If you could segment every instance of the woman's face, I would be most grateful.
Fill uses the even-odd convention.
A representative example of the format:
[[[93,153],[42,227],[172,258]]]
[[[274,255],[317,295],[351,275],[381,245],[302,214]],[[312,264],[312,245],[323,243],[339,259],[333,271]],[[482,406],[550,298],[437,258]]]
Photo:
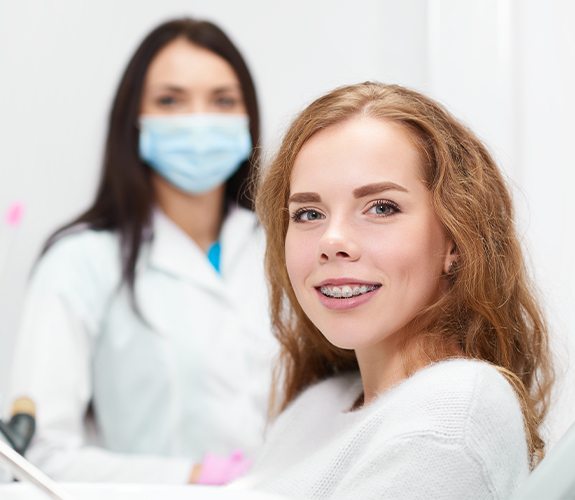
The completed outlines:
[[[358,350],[385,349],[392,338],[397,339],[418,313],[438,298],[444,288],[442,276],[453,258],[450,254],[453,246],[432,208],[431,196],[423,181],[423,171],[419,153],[405,129],[394,123],[367,117],[356,117],[316,133],[303,147],[296,158],[291,178],[289,205],[290,220],[285,243],[285,252],[288,274],[296,296],[305,313],[331,343],[342,348]]]
[[[141,107],[141,114],[150,115],[209,113],[247,114],[239,81],[231,65],[223,58],[182,38],[177,38],[159,51],[149,66],[144,83]]]

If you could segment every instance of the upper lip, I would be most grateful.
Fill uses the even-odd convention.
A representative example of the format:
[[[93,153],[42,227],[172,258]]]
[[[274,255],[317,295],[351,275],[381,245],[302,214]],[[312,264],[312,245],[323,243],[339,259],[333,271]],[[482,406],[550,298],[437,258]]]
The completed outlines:
[[[330,278],[326,279],[315,285],[316,288],[327,286],[332,286],[355,285],[381,285],[381,283],[354,278],[348,277],[344,277],[340,278]]]

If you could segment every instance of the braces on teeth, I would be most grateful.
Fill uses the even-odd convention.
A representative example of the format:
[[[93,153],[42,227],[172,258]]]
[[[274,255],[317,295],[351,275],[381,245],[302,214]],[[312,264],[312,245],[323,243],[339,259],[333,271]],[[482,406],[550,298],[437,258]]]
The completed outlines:
[[[375,285],[368,285],[356,286],[352,287],[346,285],[341,287],[335,286],[331,287],[325,286],[320,287],[320,290],[323,295],[334,298],[349,298],[361,295],[374,290],[379,287]]]

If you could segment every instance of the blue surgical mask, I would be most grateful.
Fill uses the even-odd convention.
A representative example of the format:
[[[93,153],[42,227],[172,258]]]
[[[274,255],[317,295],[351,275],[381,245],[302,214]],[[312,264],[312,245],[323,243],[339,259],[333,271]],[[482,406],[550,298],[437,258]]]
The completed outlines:
[[[252,148],[248,117],[244,115],[214,114],[192,114],[188,115],[151,116],[145,115],[140,117],[139,153],[141,158],[160,175],[173,185],[186,192],[196,194],[206,192],[226,182],[249,156]]]

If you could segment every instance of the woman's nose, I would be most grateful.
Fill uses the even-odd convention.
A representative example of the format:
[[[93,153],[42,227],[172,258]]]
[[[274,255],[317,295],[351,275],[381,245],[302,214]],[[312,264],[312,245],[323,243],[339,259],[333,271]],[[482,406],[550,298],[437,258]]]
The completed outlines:
[[[332,224],[326,229],[319,243],[319,258],[322,263],[341,259],[351,261],[359,260],[360,252],[360,247],[353,235],[351,228],[341,223],[337,224]]]
[[[189,114],[204,114],[209,112],[209,107],[206,103],[202,102],[192,102],[188,104],[186,111]]]

